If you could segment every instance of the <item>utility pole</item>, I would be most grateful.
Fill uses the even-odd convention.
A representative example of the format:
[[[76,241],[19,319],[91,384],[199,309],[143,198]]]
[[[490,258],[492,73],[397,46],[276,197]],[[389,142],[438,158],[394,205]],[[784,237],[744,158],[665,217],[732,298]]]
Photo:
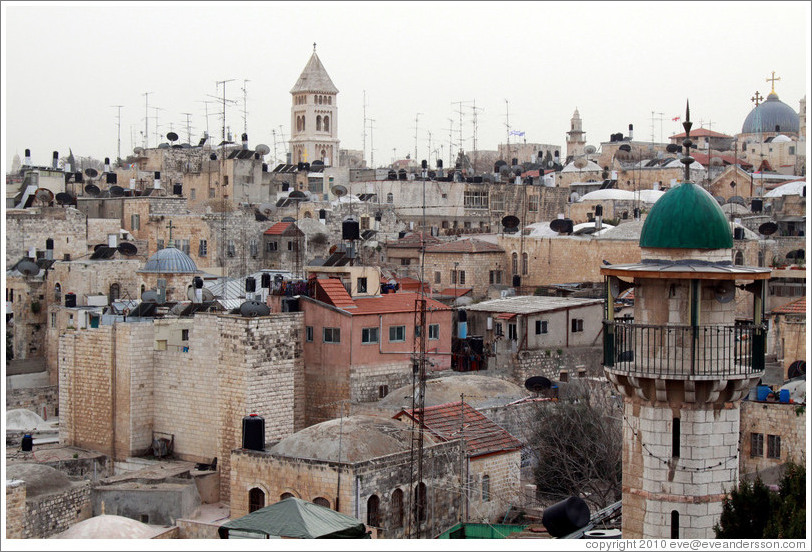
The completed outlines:
[[[148,112],[149,107],[148,100],[148,96],[154,92],[147,92],[142,94],[145,98],[145,119],[144,117],[145,122],[144,139],[144,149],[148,149],[148,131],[149,133],[148,125],[148,121],[149,117]]]
[[[121,111],[122,105],[115,105],[110,107],[117,108],[118,113],[117,114],[117,165],[121,158]]]

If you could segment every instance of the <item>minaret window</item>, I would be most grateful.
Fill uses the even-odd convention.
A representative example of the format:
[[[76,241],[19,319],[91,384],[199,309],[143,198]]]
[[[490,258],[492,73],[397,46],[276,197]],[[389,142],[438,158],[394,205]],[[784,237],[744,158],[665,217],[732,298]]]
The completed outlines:
[[[316,119],[316,129],[317,131],[321,131],[322,129],[322,118],[319,114]]]
[[[672,424],[672,457],[676,458],[680,457],[680,418],[674,418]]]
[[[679,512],[676,510],[672,510],[671,515],[671,539],[679,539]]]
[[[323,121],[323,129],[325,132],[329,132],[330,130],[329,116],[324,116]]]

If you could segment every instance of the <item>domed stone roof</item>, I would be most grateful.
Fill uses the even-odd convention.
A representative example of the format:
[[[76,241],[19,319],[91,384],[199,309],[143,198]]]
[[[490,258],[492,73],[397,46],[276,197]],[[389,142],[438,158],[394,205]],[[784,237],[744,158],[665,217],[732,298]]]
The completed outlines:
[[[787,136],[783,134],[780,134],[773,138],[772,143],[785,143],[792,142],[792,139]]]
[[[141,522],[128,518],[116,515],[100,515],[77,523],[56,537],[62,539],[150,539],[156,534],[156,530]]]
[[[684,182],[670,190],[654,205],[644,223],[639,242],[640,247],[655,248],[713,249],[731,248],[733,244],[731,230],[724,213],[716,200],[704,189],[690,182]]]
[[[384,416],[353,415],[342,419],[334,419],[311,426],[283,439],[268,451],[272,453],[290,457],[305,458],[334,462],[339,460],[339,440],[341,435],[340,449],[341,453],[340,462],[359,462],[386,455],[408,451],[410,446],[411,429],[408,424]],[[426,444],[433,444],[432,440],[426,435]]]
[[[425,407],[434,406],[460,400],[460,393],[464,395],[464,401],[475,409],[492,406],[500,406],[529,395],[524,388],[506,380],[488,376],[466,374],[457,376],[450,376],[426,380],[425,395]],[[405,408],[412,408],[412,385],[408,384],[392,391],[376,404],[381,408],[396,413]]]
[[[776,132],[776,126],[778,126],[781,132],[792,132],[796,133],[799,131],[800,121],[798,113],[790,106],[779,100],[778,96],[775,92],[771,92],[765,101],[760,104],[751,111],[746,118],[743,124],[742,133],[749,134],[761,132],[769,133]]]
[[[74,485],[65,474],[52,467],[46,465],[27,463],[20,464],[11,464],[7,466],[6,473],[7,479],[20,480],[25,481],[26,485],[26,495],[30,498],[38,496],[61,492],[66,490]]]
[[[153,255],[149,259],[144,266],[139,272],[144,273],[158,273],[162,274],[173,273],[197,273],[199,272],[193,260],[182,251],[174,247],[168,247],[158,251]]]

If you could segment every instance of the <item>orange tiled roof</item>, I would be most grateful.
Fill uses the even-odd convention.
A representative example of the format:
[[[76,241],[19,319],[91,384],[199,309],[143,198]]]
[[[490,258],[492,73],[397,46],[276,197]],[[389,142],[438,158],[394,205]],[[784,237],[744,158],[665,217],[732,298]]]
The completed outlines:
[[[278,222],[263,233],[266,235],[281,235],[288,229],[292,222]]]
[[[351,313],[355,315],[382,314],[401,312],[415,312],[416,308],[416,302],[421,296],[416,293],[391,293],[376,297],[372,297],[356,298],[354,303],[356,307]],[[427,307],[428,311],[451,310],[451,308],[439,302],[432,299],[426,298]]]
[[[316,298],[324,302],[332,305],[338,308],[351,308],[355,307],[355,303],[340,280],[335,278],[328,278],[324,279],[317,279],[316,282],[320,289],[316,292]]]
[[[775,314],[806,314],[806,304],[805,306],[806,297],[801,298],[786,304],[771,311]]]
[[[472,292],[472,288],[461,287],[457,288],[450,287],[445,289],[441,290],[439,295],[460,297]]]
[[[493,453],[518,450],[522,448],[522,443],[512,435],[466,403],[457,402],[424,408],[424,425],[432,434],[445,441],[464,438],[468,454],[472,457]],[[399,419],[404,415],[414,419],[414,411],[410,409],[401,412],[394,417]],[[460,429],[462,424],[464,429],[461,434]]]
[[[699,137],[704,136],[711,137],[728,138],[732,138],[734,137],[725,134],[710,130],[710,129],[699,128],[697,129],[691,129],[691,137]],[[684,138],[687,134],[684,132],[670,136],[671,139],[680,138]]]

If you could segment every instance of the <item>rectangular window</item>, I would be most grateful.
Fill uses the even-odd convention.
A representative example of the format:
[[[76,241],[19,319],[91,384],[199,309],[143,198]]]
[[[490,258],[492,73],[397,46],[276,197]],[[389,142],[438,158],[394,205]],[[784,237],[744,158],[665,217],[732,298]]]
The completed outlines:
[[[368,328],[362,328],[362,344],[374,344],[379,343],[379,328],[375,327]]]
[[[465,272],[466,271],[459,271],[459,283],[460,285],[464,285],[466,283]]]
[[[503,331],[503,327],[501,322],[495,322],[494,325],[494,331],[496,336],[502,336],[504,335]]]
[[[763,449],[764,447],[764,438],[763,434],[759,433],[751,433],[750,454],[751,457],[762,457],[764,453]]]
[[[780,459],[781,455],[781,437],[778,435],[768,435],[767,458]]]
[[[340,328],[332,328],[324,327],[323,330],[323,343],[327,343],[336,344],[340,343]]]
[[[505,200],[504,193],[500,192],[494,192],[491,198],[491,210],[494,211],[500,211],[500,212],[505,210]]]
[[[190,191],[190,198],[191,200],[195,200],[196,198],[196,190],[195,188],[191,188]]]
[[[235,255],[235,242],[232,240],[228,240],[227,247],[227,256],[232,257],[236,256]]]
[[[223,178],[223,186],[228,186],[229,182],[229,177],[226,175],[224,175]]]
[[[536,335],[547,334],[548,332],[548,321],[544,320],[537,320],[535,323],[535,331]]]
[[[178,240],[178,248],[183,251],[186,255],[190,255],[190,240],[188,239],[180,239],[182,240]]]
[[[400,261],[401,261],[401,265],[404,266],[410,265],[410,263],[411,259],[407,258],[401,258]]]
[[[209,198],[215,198],[215,188],[209,188]]]
[[[489,273],[489,283],[492,284],[497,284],[497,285],[502,283],[502,270],[490,270]]]
[[[250,254],[253,258],[257,257],[258,253],[258,240],[254,238],[250,240],[249,245]]]
[[[288,241],[287,244],[288,251],[293,251],[294,249],[294,242],[292,241]]]
[[[435,284],[440,284],[441,282],[441,272],[439,271],[435,271],[434,278]]]
[[[278,242],[274,241],[270,241],[266,242],[266,251],[269,252],[273,252],[278,250]]]
[[[189,339],[189,330],[187,329],[182,329],[181,332],[181,341],[188,341]]]
[[[357,292],[360,293],[366,293],[367,291],[367,278],[363,277],[364,278],[358,278],[357,281]]]
[[[131,217],[131,229],[134,230],[140,230],[140,215],[138,214],[132,214]]]
[[[464,207],[472,209],[488,209],[489,200],[488,191],[464,191]]]
[[[440,324],[429,324],[428,336],[429,340],[440,340]]]
[[[56,327],[56,313],[51,313],[51,327],[54,328]]]
[[[451,284],[457,284],[457,271],[455,270],[451,270],[450,275]]]
[[[366,216],[362,216],[360,220],[360,230],[368,230],[370,227],[370,217]]]
[[[509,323],[508,326],[508,339],[513,340],[517,340],[518,338],[517,325],[516,323]]]
[[[405,342],[405,326],[401,325],[402,326],[389,326],[389,342]]]
[[[379,398],[383,398],[387,396],[389,392],[388,385],[380,385],[379,388]]]
[[[207,255],[207,240],[199,240],[198,256],[201,257],[206,257]]]
[[[530,197],[529,195],[528,210],[530,212],[538,212],[539,208],[539,196],[537,195],[531,195]]]
[[[162,239],[157,239],[157,248],[158,250],[162,250],[164,247],[164,240]]]
[[[583,319],[572,319],[571,324],[571,331],[574,333],[579,332],[583,332]]]
[[[313,330],[313,326],[306,326],[306,342],[313,342],[313,338],[314,334]]]

